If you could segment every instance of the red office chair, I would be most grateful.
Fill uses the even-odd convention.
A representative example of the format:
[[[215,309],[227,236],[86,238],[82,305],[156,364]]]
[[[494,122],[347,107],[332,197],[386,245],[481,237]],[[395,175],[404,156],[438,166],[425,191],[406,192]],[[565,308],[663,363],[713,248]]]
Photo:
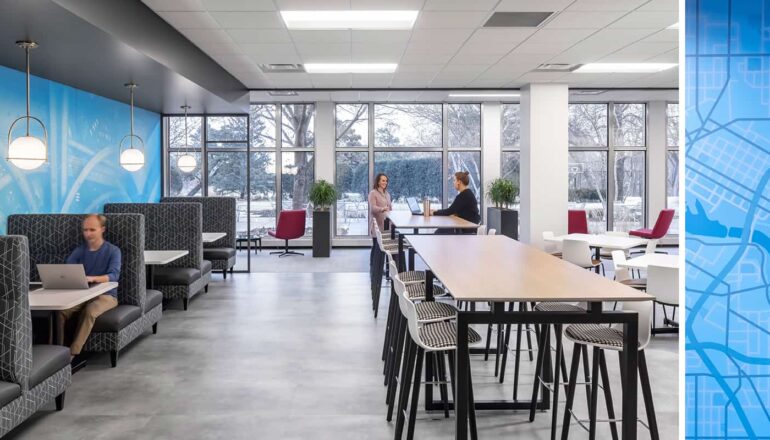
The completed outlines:
[[[663,209],[660,213],[654,226],[653,229],[646,228],[633,230],[629,231],[629,235],[635,236],[648,239],[660,239],[666,235],[671,224],[675,213],[674,209]]]
[[[277,224],[276,230],[269,230],[268,234],[273,237],[285,240],[285,249],[282,251],[271,252],[271,254],[279,254],[279,257],[290,255],[304,255],[303,253],[290,251],[288,247],[288,240],[302,237],[305,233],[305,228],[306,214],[305,210],[285,210],[280,212]]]
[[[568,234],[578,233],[581,234],[587,234],[589,233],[588,229],[587,214],[585,210],[568,210]]]

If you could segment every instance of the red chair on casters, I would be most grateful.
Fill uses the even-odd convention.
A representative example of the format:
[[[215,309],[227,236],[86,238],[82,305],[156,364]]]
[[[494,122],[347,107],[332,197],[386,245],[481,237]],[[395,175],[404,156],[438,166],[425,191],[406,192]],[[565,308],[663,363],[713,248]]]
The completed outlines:
[[[279,254],[279,257],[290,255],[304,255],[303,253],[290,251],[288,247],[288,240],[302,237],[305,233],[305,227],[306,215],[305,210],[285,210],[280,212],[276,229],[267,231],[269,235],[276,238],[285,240],[285,249],[282,251],[271,252],[270,254]]]
[[[588,229],[587,214],[585,210],[568,210],[568,234],[587,234],[589,233]]]

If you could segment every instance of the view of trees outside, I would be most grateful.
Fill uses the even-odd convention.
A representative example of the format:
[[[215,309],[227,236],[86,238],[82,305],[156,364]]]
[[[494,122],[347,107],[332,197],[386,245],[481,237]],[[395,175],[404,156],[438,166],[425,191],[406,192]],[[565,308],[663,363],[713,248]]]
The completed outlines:
[[[438,148],[442,147],[442,104],[375,104],[374,111],[375,147]]]
[[[607,152],[601,151],[569,151],[569,209],[586,209],[589,225],[589,232],[594,233],[607,232]]]
[[[338,192],[338,199],[336,209],[336,236],[364,236],[368,234],[368,203],[367,198],[369,190],[369,153],[365,151],[358,151],[354,152],[336,152],[336,184]]]
[[[368,134],[369,130],[368,109],[368,104],[337,104],[335,116],[336,134],[336,147],[368,147]]]
[[[203,193],[201,168],[202,130],[203,117],[187,117],[187,135],[185,139],[185,117],[168,117],[167,121],[168,127],[168,145],[170,154],[169,161],[169,196],[199,196]],[[196,159],[197,168],[189,173],[182,172],[177,166],[177,159],[186,152],[190,152]]]
[[[615,120],[614,143],[614,147],[642,147],[646,145],[645,140],[646,114],[646,105],[637,103],[624,103],[620,104],[613,104],[613,115]]]
[[[479,203],[479,209],[481,209],[481,201],[483,197],[482,191],[481,172],[481,151],[450,151],[448,154],[448,166],[447,189],[448,199],[453,201],[457,194],[453,184],[455,172],[465,171],[469,172],[469,187],[475,194]]]
[[[480,104],[447,104],[448,148],[456,148],[481,149],[481,108]]]
[[[646,155],[644,150],[617,151],[621,148],[646,147],[646,104],[634,103],[614,103],[612,112],[615,122],[614,127],[613,146],[616,150],[613,176],[614,180],[613,217],[613,230],[620,231],[627,231],[644,227],[645,213],[645,192],[646,172],[645,161]]]
[[[667,145],[669,149],[667,153],[667,208],[674,208],[676,213],[668,233],[675,234],[679,233],[678,223],[679,219],[679,211],[678,207],[679,203],[679,105],[676,103],[669,103],[666,108],[667,120]]]
[[[501,177],[512,181],[518,185],[520,184],[520,151],[503,151],[501,164],[502,170]]]
[[[384,173],[389,176],[389,191],[393,200],[393,210],[408,210],[406,197],[417,197],[420,201],[425,197],[429,198],[433,207],[437,208],[441,206],[442,190],[442,152],[398,152],[376,151],[374,158],[374,166],[375,174]]]
[[[569,147],[607,147],[608,131],[608,105],[603,104],[569,104]]]
[[[520,149],[520,127],[521,123],[520,118],[520,104],[516,103],[512,103],[510,104],[503,104],[501,108],[501,144],[504,150],[507,149]]]
[[[177,164],[178,158],[186,153],[172,151],[169,155],[169,196],[202,196],[202,176],[201,169],[202,161],[201,152],[190,153],[196,160],[196,168],[192,171],[188,173],[184,173],[178,168]]]

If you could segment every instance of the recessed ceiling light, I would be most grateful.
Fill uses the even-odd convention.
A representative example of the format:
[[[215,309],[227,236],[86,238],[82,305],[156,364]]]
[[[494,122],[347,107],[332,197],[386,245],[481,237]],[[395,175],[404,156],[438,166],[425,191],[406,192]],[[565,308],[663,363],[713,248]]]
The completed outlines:
[[[677,66],[677,63],[587,63],[574,70],[575,73],[653,73],[663,71]]]
[[[391,73],[395,71],[398,65],[394,63],[305,63],[304,65],[306,73]]]
[[[667,27],[666,29],[678,30],[679,28],[679,22],[677,22]]]
[[[280,13],[288,29],[314,30],[349,29],[384,30],[411,29],[418,15],[418,10],[387,10],[383,11],[365,10],[336,10],[306,11],[281,11]]]
[[[514,92],[512,93],[450,93],[447,97],[454,98],[507,98],[520,97],[520,93]]]

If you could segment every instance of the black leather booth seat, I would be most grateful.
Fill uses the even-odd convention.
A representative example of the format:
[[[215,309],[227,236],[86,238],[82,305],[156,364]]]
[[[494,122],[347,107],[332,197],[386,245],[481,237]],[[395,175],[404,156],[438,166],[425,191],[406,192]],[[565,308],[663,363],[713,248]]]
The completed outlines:
[[[136,320],[141,318],[142,311],[140,307],[131,305],[118,305],[118,306],[100,315],[94,323],[93,332],[118,332]]]
[[[145,310],[143,311],[147,312],[151,310],[158,305],[162,303],[163,297],[162,292],[156,290],[146,289]]]
[[[154,278],[156,285],[189,285],[201,278],[201,271],[196,269],[190,268],[159,267],[155,269]]]
[[[18,384],[14,383],[6,382],[0,382],[0,406],[4,406],[12,401],[21,395],[21,388]]]
[[[33,345],[32,350],[32,366],[29,378],[29,388],[31,389],[63,368],[67,367],[70,363],[70,351],[68,347],[49,345]]]
[[[230,258],[235,257],[237,251],[233,248],[223,247],[221,248],[204,248],[203,257],[207,260],[227,260]]]

